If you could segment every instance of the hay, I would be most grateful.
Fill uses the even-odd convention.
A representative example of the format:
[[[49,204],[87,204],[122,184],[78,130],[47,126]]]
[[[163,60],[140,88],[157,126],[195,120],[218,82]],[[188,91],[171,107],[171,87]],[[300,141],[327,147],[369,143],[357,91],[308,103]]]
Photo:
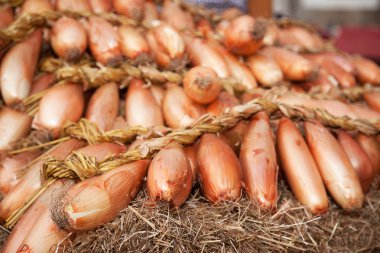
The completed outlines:
[[[372,190],[368,196],[364,207],[356,212],[347,213],[333,203],[329,212],[322,216],[313,216],[296,202],[292,194],[282,180],[279,187],[281,193],[277,212],[272,214],[262,213],[244,197],[239,203],[226,202],[216,205],[212,205],[203,198],[197,187],[186,203],[180,209],[172,209],[164,203],[154,207],[148,202],[146,192],[142,191],[129,207],[123,210],[115,220],[93,231],[78,235],[63,251],[68,252],[185,252],[325,252],[329,251],[338,252],[380,252],[380,190]],[[0,240],[5,237],[5,232],[0,231]]]

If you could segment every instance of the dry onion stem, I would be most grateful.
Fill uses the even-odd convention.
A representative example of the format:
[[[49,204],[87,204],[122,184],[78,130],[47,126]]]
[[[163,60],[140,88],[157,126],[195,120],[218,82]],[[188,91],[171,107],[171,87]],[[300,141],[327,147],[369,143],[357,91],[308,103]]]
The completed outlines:
[[[270,115],[279,112],[286,117],[307,120],[316,119],[325,125],[334,128],[342,128],[348,130],[355,130],[370,135],[380,133],[380,125],[373,124],[369,121],[358,119],[352,119],[348,117],[336,117],[323,110],[317,109],[313,110],[295,106],[290,106],[273,102],[267,99],[258,98],[243,105],[234,106],[231,110],[216,117],[208,115],[203,116],[188,129],[180,129],[172,132],[162,137],[154,138],[143,143],[137,147],[117,156],[108,157],[102,161],[98,162],[79,153],[74,153],[65,160],[60,160],[51,158],[46,161],[43,167],[43,174],[46,179],[45,183],[22,208],[19,209],[6,220],[5,226],[9,228],[14,225],[23,213],[44,190],[53,182],[61,178],[68,178],[73,179],[78,178],[82,180],[98,175],[134,161],[152,158],[159,150],[167,146],[170,142],[174,141],[182,145],[188,145],[194,143],[203,133],[216,133],[235,126],[241,119],[249,117],[259,112],[264,110]]]

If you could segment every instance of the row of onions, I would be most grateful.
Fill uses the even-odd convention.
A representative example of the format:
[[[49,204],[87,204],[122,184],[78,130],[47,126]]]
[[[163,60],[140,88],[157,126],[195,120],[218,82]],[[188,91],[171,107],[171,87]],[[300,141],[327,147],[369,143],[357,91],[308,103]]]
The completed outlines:
[[[354,120],[366,120],[377,124],[380,117],[380,93],[366,93],[363,100],[355,103],[331,99],[314,99],[303,94],[311,89],[327,92],[335,87],[347,88],[367,83],[380,86],[380,68],[369,59],[327,49],[326,43],[316,32],[305,26],[255,19],[232,8],[221,14],[221,20],[215,23],[189,12],[176,1],[164,1],[159,11],[154,2],[141,0],[25,0],[19,8],[0,6],[0,28],[6,28],[23,15],[47,11],[81,11],[95,14],[85,18],[63,17],[43,28],[36,28],[22,40],[1,51],[0,84],[4,106],[0,112],[0,148],[2,152],[0,175],[0,219],[5,222],[27,202],[44,183],[41,173],[47,159],[65,159],[80,153],[98,162],[109,156],[117,156],[144,143],[144,136],[140,136],[132,143],[89,143],[73,138],[46,149],[33,149],[14,155],[9,154],[22,139],[41,131],[48,131],[52,139],[56,139],[67,122],[77,122],[83,117],[96,124],[101,132],[135,126],[149,128],[161,135],[172,129],[189,128],[206,113],[217,116],[235,106],[266,95],[272,87],[287,85],[292,92],[272,95],[274,102],[317,110],[322,109],[337,117],[348,117]],[[341,129],[332,131],[317,121],[294,122],[286,117],[272,117],[263,111],[218,134],[205,134],[192,145],[184,147],[175,141],[158,152],[152,160],[142,160],[123,165],[111,171],[79,182],[69,179],[56,180],[26,211],[13,229],[2,252],[46,252],[66,244],[77,233],[90,230],[110,221],[135,198],[142,187],[146,187],[150,203],[167,202],[178,209],[187,200],[193,188],[199,185],[206,199],[212,203],[224,201],[237,201],[245,195],[258,207],[269,212],[276,210],[279,197],[277,186],[279,178],[284,176],[298,201],[313,214],[318,215],[327,212],[330,206],[328,193],[339,206],[349,211],[361,207],[374,179],[380,173],[380,153],[379,138]],[[165,83],[161,84],[126,76],[123,83],[108,82],[93,91],[85,90],[81,84],[70,82],[57,82],[56,75],[39,72],[39,60],[48,55],[60,58],[70,64],[76,64],[84,57],[90,57],[98,67],[111,66],[116,68],[126,61],[134,65],[146,64],[183,74],[182,84]],[[115,26],[97,14],[111,11],[134,20],[141,25]],[[224,90],[223,81],[229,78],[236,79],[246,92],[237,96]],[[23,102],[37,94],[41,94],[36,115],[26,112]],[[5,40],[0,40],[1,47],[7,44]]]

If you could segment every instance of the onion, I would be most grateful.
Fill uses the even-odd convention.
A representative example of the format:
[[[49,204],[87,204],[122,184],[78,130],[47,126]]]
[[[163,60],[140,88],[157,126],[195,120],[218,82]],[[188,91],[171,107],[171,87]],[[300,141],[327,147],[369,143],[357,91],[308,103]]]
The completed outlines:
[[[54,52],[60,57],[68,61],[74,61],[80,59],[87,47],[87,37],[86,32],[81,23],[80,23],[74,19],[66,17],[63,17],[54,23],[51,34],[51,42]]]
[[[275,146],[268,116],[265,112],[260,112],[253,117],[243,140],[240,152],[240,159],[243,171],[243,179],[246,190],[251,201],[258,203],[261,208],[269,210],[273,210],[276,209],[277,201],[277,182],[278,168],[276,158]]]
[[[282,118],[279,123],[277,136],[278,140],[278,148],[282,166],[290,186],[298,201],[305,206],[314,214],[320,214],[325,212],[328,210],[329,204],[326,191],[316,163],[307,145],[300,132],[292,121],[286,118]]]
[[[184,90],[187,96],[194,101],[200,104],[207,104],[215,100],[218,96],[221,90],[222,85],[215,71],[210,68],[206,67],[199,66],[191,69],[185,75],[183,81]]]
[[[13,143],[19,140],[27,135],[30,131],[32,122],[32,118],[26,113],[17,111],[6,107],[3,107],[0,111],[0,150],[5,150],[10,149]]]
[[[20,11],[19,16],[26,15],[24,14],[31,13],[40,13],[48,11],[53,11],[54,8],[49,0],[25,0],[22,5]]]
[[[122,14],[137,21],[141,20],[143,16],[143,11],[145,0],[113,0],[113,5],[115,10],[117,14]]]
[[[1,93],[6,104],[11,104],[16,103],[27,97],[30,91],[33,77],[36,68],[42,42],[42,35],[41,30],[36,30],[24,40],[16,45],[7,52],[2,61],[0,72]]]
[[[236,154],[239,154],[242,141],[247,132],[248,128],[248,123],[245,121],[241,121],[238,123],[232,128],[226,131],[220,136],[224,138],[224,139],[227,144],[233,149]]]
[[[168,126],[172,128],[176,128],[185,127],[190,125],[201,116],[204,114],[204,108],[197,104],[187,97],[184,91],[181,87],[175,86],[173,85],[167,89],[163,102],[162,108],[165,121]]]
[[[222,37],[222,38],[226,36],[225,35],[226,31],[230,24],[230,21],[228,21],[224,19],[222,20],[218,23],[217,24],[215,28],[216,33]]]
[[[31,237],[37,240],[30,243],[42,244],[36,247],[48,247],[43,250],[40,248],[30,248],[31,244],[26,244],[25,250],[30,249],[28,252],[48,252],[53,245],[48,245],[47,243],[51,238],[56,238],[56,234],[52,233],[46,226],[41,226],[42,216],[47,217],[46,215],[49,214],[49,208],[51,205],[52,195],[59,193],[63,190],[73,181],[65,180],[59,180],[49,187],[32,205],[21,217],[14,228],[13,228],[11,233],[8,237],[2,250],[3,253],[13,253],[17,251],[22,245],[24,240]],[[34,238],[35,233],[40,237],[39,239]],[[46,235],[46,232],[49,232],[49,235]]]
[[[380,121],[380,112],[370,109],[366,104],[356,103],[348,105],[351,107],[355,114],[360,116],[360,119],[363,119],[371,121]]]
[[[118,31],[119,39],[119,43],[124,56],[138,63],[144,63],[151,60],[151,55],[150,48],[146,40],[142,34],[137,28],[130,26],[121,26]]]
[[[281,69],[286,79],[294,81],[300,81],[305,80],[311,78],[313,74],[317,71],[316,66],[311,62],[302,56],[292,52],[283,48],[271,47],[267,47],[260,51],[266,55],[273,58],[277,62]]]
[[[225,91],[222,91],[217,98],[217,99],[210,104],[208,106],[206,111],[212,115],[216,116],[222,113],[228,108],[230,108],[239,104],[239,100],[236,97]]]
[[[67,232],[58,228],[57,224],[52,220],[49,208],[45,208],[39,215],[36,219],[36,221],[33,225],[30,231],[21,244],[21,245],[17,252],[19,253],[42,252],[48,252],[59,244],[64,245],[64,241],[68,236]]]
[[[49,156],[55,157],[58,159],[64,159],[70,152],[83,146],[83,142],[79,141],[75,139],[71,139],[71,140],[61,143],[51,149],[44,154],[40,157],[34,163],[30,164],[18,183],[2,200],[0,203],[0,218],[5,220],[13,213],[19,208],[31,197],[33,193],[41,187],[41,175],[42,167],[44,160]]]
[[[30,151],[18,154],[12,157],[8,157],[4,158],[1,162],[0,175],[0,194],[4,195],[8,193],[17,184],[19,180],[18,175],[21,170],[34,159],[42,153],[38,150]]]
[[[372,93],[368,93],[364,94],[364,98],[367,104],[374,110],[378,112],[380,112],[380,93],[378,92],[370,92]]]
[[[197,158],[198,156],[199,181],[203,192],[206,198],[214,204],[223,200],[230,200],[234,201],[239,199],[241,195],[241,167],[238,159],[230,147],[224,142],[222,140],[211,134],[204,134],[201,138],[200,145],[199,143]]]
[[[197,178],[198,170],[197,151],[198,147],[197,143],[194,144],[183,148],[183,150],[190,164],[190,166],[192,173],[192,181],[195,182]]]
[[[304,50],[303,43],[303,42],[298,40],[292,33],[285,29],[279,29],[278,33],[277,34],[278,44],[292,50],[292,51],[299,52]]]
[[[239,16],[243,15],[243,14],[240,9],[231,7],[226,9],[221,13],[221,15],[223,20],[227,20],[229,21],[239,17]]]
[[[271,87],[280,84],[283,80],[283,74],[279,65],[272,58],[260,53],[258,53],[248,58],[247,63],[248,66],[252,72],[254,76],[262,86],[267,86]]]
[[[318,72],[318,74],[316,78],[312,80],[302,83],[302,87],[306,89],[307,91],[315,87],[317,87],[319,88],[321,92],[326,92],[330,91],[333,87],[338,85],[338,83],[334,77],[328,73],[325,69],[321,67]]]
[[[124,129],[128,127],[128,125],[125,119],[123,118],[125,117],[118,116],[115,120],[111,128],[111,130]]]
[[[91,7],[88,1],[89,0],[56,0],[56,6],[57,10],[62,11],[72,11],[74,10],[78,12],[91,12]]]
[[[68,83],[66,84],[52,87],[42,98],[39,105],[38,120],[39,127],[49,129],[56,133],[63,125],[69,121],[74,122],[78,121],[81,117],[84,110],[84,100],[83,93],[81,85],[72,83]]]
[[[144,14],[143,23],[145,23],[149,25],[153,21],[158,19],[159,17],[158,12],[156,6],[153,2],[147,1],[144,4],[143,12]]]
[[[88,28],[89,44],[91,52],[95,59],[102,64],[107,65],[115,65],[119,63],[122,59],[122,54],[120,46],[117,32],[110,23],[103,19],[98,17],[89,17]]]
[[[305,122],[304,126],[305,126],[306,139],[312,154],[316,162],[325,185],[331,195],[338,205],[347,210],[359,208],[363,205],[364,196],[359,179],[348,158],[336,139],[334,137],[324,126],[319,123]]]
[[[317,63],[322,67],[337,80],[338,83],[343,87],[352,87],[356,85],[356,82],[354,76],[343,68],[344,64],[339,64],[340,60],[338,59],[342,59],[337,56],[325,54],[320,54],[322,55],[307,55],[307,58]],[[345,69],[349,69],[348,65]]]
[[[212,69],[217,73],[219,77],[224,78],[230,76],[230,71],[227,64],[221,55],[204,40],[197,38],[193,38],[187,37],[185,41],[190,59],[193,65],[198,66],[208,67]]]
[[[89,3],[91,7],[92,12],[95,13],[104,13],[111,12],[113,7],[112,2],[112,0],[88,0]]]
[[[195,28],[194,22],[193,18],[190,13],[183,10],[177,3],[170,0],[165,0],[163,6],[161,10],[161,19],[179,31],[193,31]]]
[[[144,83],[139,79],[135,79],[131,81],[127,94],[125,106],[126,118],[127,121],[130,126],[136,126],[151,127],[159,125],[163,125],[163,118],[160,106],[156,101],[149,88],[143,87]]]
[[[363,150],[366,152],[375,171],[375,175],[380,173],[380,146],[379,144],[374,137],[367,136],[362,134],[359,134],[356,139],[359,143]]]
[[[80,231],[82,232],[97,228],[100,225],[108,222],[115,218],[119,211],[126,207],[130,202],[136,196],[140,189],[144,179],[149,161],[145,160],[140,160],[120,167],[96,177],[85,180],[73,186],[67,193],[63,200],[63,205],[61,210],[53,210],[53,217],[57,220],[61,221],[62,226],[72,231]]]
[[[113,83],[109,83],[99,87],[92,96],[88,104],[86,114],[86,118],[90,121],[96,123],[100,130],[107,131],[111,129],[119,111],[119,92],[117,84]]]
[[[147,36],[147,40],[157,64],[163,68],[171,70],[182,69],[186,63],[185,47],[185,43],[180,33],[176,31],[173,27],[165,23],[161,22],[159,24],[148,31]]]
[[[350,136],[347,132],[340,130],[337,135],[337,138],[340,144],[351,163],[351,164],[359,178],[363,190],[366,194],[370,189],[372,181],[374,177],[375,172],[369,159],[369,158],[365,152],[361,147],[357,141]]]
[[[298,26],[290,26],[290,27],[283,29],[281,29],[279,39],[280,39],[279,43],[282,45],[288,45],[292,46],[293,45],[298,46],[302,49],[305,49],[311,51],[318,51],[322,49],[323,47],[323,42],[321,38],[316,34],[313,33],[302,27]],[[286,38],[292,38],[292,39],[289,44],[287,43]],[[281,40],[284,39],[286,40]]]
[[[177,208],[184,203],[189,196],[192,186],[192,171],[188,160],[181,146],[172,145],[174,146],[164,148],[159,151],[152,161],[149,168],[147,178],[147,188],[149,197],[153,202],[160,201],[168,202]]]
[[[360,82],[365,83],[370,83],[375,85],[379,85],[380,83],[380,69],[378,65],[372,61],[368,59],[360,57],[353,57],[352,56],[351,61],[354,65],[354,66],[357,71],[357,76]]]
[[[158,85],[152,85],[150,88],[151,92],[160,108],[161,108],[165,94],[165,90],[162,86]]]
[[[230,71],[231,75],[235,80],[239,81],[241,86],[248,90],[252,90],[256,88],[257,87],[257,83],[255,78],[252,73],[246,65],[238,60],[235,56],[230,53],[222,46],[215,41],[214,43],[210,43],[212,47],[216,49],[221,55],[227,64],[228,67]]]
[[[53,85],[53,84],[56,80],[55,79],[55,75],[53,74],[42,74],[42,75],[35,79],[33,83],[30,91],[30,95],[32,95],[48,88]]]
[[[243,15],[231,21],[229,25],[226,29],[224,35],[224,43],[229,51],[241,55],[250,55],[256,52],[262,45],[262,41],[266,31],[266,26],[262,20],[256,20],[252,17],[247,15]]]

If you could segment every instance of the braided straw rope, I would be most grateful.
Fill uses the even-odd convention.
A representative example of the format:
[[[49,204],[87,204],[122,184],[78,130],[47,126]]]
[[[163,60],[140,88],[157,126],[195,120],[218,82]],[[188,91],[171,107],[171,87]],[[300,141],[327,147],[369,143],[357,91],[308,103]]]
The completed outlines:
[[[216,117],[209,115],[203,116],[190,127],[186,129],[179,129],[169,133],[165,136],[153,138],[128,151],[117,156],[111,156],[106,158],[102,161],[96,161],[94,158],[85,156],[79,152],[74,152],[67,158],[62,160],[54,158],[50,158],[46,160],[43,166],[43,175],[46,180],[42,187],[19,209],[6,220],[6,227],[11,228],[32,203],[55,181],[64,178],[84,180],[91,177],[96,176],[121,166],[138,160],[147,159],[151,159],[158,151],[174,141],[182,145],[189,145],[195,142],[203,133],[217,133],[234,126],[242,119],[246,119],[263,110],[272,116],[281,115],[291,118],[305,121],[318,120],[326,126],[348,130],[355,130],[369,135],[380,133],[380,126],[379,121],[375,123],[359,119],[352,119],[348,117],[336,117],[321,109],[309,109],[301,107],[287,105],[274,102],[268,99],[259,98],[242,105],[235,106]]]

